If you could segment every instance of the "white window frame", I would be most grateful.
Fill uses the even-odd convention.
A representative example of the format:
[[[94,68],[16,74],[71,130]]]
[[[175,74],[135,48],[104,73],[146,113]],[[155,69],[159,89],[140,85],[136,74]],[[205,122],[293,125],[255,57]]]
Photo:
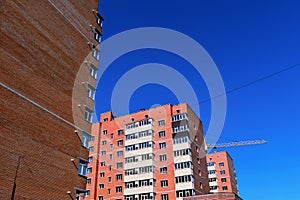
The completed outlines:
[[[96,89],[92,86],[89,84],[88,85],[87,94],[90,99],[95,100]]]
[[[85,113],[84,117],[85,121],[90,122],[88,123],[92,123],[93,117],[93,113],[95,112],[87,107],[85,107]]]

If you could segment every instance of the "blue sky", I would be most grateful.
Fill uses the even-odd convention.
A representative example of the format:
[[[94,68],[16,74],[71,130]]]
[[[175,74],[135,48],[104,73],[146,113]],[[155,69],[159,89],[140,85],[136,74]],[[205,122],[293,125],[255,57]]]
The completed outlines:
[[[120,1],[100,1],[100,11],[105,19],[103,30],[103,40],[123,31],[130,29],[142,27],[162,27],[175,30],[187,35],[195,40],[204,47],[216,64],[222,77],[227,91],[238,87],[300,62],[300,2],[288,0],[284,1],[270,1],[212,0],[208,1],[198,0],[179,1],[164,0],[140,1],[134,0]],[[300,195],[293,190],[299,187],[299,181],[298,165],[300,164],[298,142],[300,138],[300,105],[300,65],[290,70],[234,92],[227,95],[227,110],[225,124],[219,142],[241,141],[255,139],[264,139],[268,141],[268,145],[260,145],[231,148],[226,149],[234,159],[237,174],[237,178],[241,197],[245,200],[267,200],[300,199]],[[114,61],[103,74],[98,85],[96,96],[96,115],[111,110],[111,97],[113,89],[118,80],[129,70],[135,66],[143,64],[156,62],[171,66],[187,78],[195,91],[200,102],[210,97],[207,88],[202,79],[186,61],[171,53],[159,50],[147,49],[129,53]],[[155,84],[149,84],[140,87],[131,97],[129,107],[131,112],[137,111],[141,108],[150,108],[153,104],[179,103],[175,94],[166,87]],[[201,116],[205,131],[210,121],[211,111],[211,103],[200,104]],[[163,92],[165,95],[156,95]]]

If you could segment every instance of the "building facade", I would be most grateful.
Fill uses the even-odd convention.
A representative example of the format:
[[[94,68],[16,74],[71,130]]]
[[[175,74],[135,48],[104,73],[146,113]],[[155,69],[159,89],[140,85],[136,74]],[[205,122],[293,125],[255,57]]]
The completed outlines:
[[[238,195],[238,191],[236,177],[233,161],[229,154],[225,151],[226,152],[217,152],[209,154],[206,155],[208,172],[210,191],[212,193],[233,193],[237,195]]]
[[[97,60],[99,52],[99,44],[102,30],[101,26],[103,19],[96,11],[98,5],[96,0],[68,0],[64,1],[54,0],[42,0],[23,3],[19,1],[3,0],[0,5],[0,16],[1,20],[0,33],[1,40],[0,59],[1,66],[0,71],[0,109],[1,113],[0,120],[0,159],[1,163],[0,174],[0,199],[78,199],[83,198],[85,192],[89,142],[93,138],[90,134],[91,129],[97,69]]]
[[[128,200],[137,200],[155,199],[168,200],[181,199],[185,196],[190,196],[209,193],[209,188],[206,163],[203,132],[201,122],[187,104],[181,104],[175,106],[167,105],[146,110],[143,109],[139,112],[120,117],[114,117],[111,112],[101,114],[99,123],[93,124],[92,130],[92,134],[95,139],[91,142],[92,150],[89,159],[87,189],[89,192],[88,200],[101,200],[105,199]]]
[[[203,195],[199,195],[191,197],[185,197],[184,200],[242,200],[239,196],[233,193],[226,193],[222,192],[222,193],[209,194]]]

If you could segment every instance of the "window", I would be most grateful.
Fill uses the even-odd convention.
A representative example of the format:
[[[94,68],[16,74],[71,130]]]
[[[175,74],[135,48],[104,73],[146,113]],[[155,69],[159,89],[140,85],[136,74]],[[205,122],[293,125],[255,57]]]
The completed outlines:
[[[88,89],[87,90],[88,94],[87,94],[89,98],[92,98],[90,99],[95,100],[95,95],[96,91],[94,87],[92,87],[89,83],[88,85]]]
[[[214,166],[216,164],[214,162],[211,162],[207,163],[207,166]]]
[[[81,142],[82,146],[87,147],[85,148],[89,148],[91,139],[92,139],[92,136],[85,132],[82,132],[82,136],[81,139],[82,137]]]
[[[92,64],[90,64],[90,76],[95,79],[97,79],[97,71],[98,71],[96,67]]]
[[[167,160],[167,155],[165,153],[164,155],[160,155],[160,161],[162,162]]]
[[[224,167],[224,162],[222,162],[220,163],[219,164],[220,167]]]
[[[111,177],[108,177],[108,182],[110,183],[112,179]]]
[[[118,151],[117,154],[118,157],[122,157],[123,155],[123,151]]]
[[[114,138],[114,134],[112,132],[110,135],[111,140],[112,139]]]
[[[191,149],[180,149],[182,150],[178,150],[174,151],[174,157],[183,156],[187,155],[191,155]]]
[[[86,184],[89,185],[90,185],[92,181],[89,177],[87,180],[86,178]]]
[[[172,132],[175,133],[186,131],[190,130],[188,129],[188,125],[180,125],[182,126],[172,127]]]
[[[228,189],[228,187],[226,186],[222,186],[222,190],[225,191],[229,190]]]
[[[94,30],[94,38],[99,44],[101,41],[101,39],[102,35],[99,30],[98,31],[95,27]]]
[[[168,180],[162,180],[161,182],[160,180],[161,186],[162,187],[167,187],[168,185]]]
[[[112,194],[111,193],[111,189],[108,189],[108,195]]]
[[[105,141],[104,139],[102,142],[102,145],[106,145],[107,143],[106,139]]]
[[[208,174],[215,174],[216,172],[216,170],[210,170],[209,169]]]
[[[86,190],[85,195],[86,196],[90,196],[90,190]]]
[[[180,121],[181,120],[189,118],[187,117],[187,113],[183,113],[181,114],[177,114],[172,116],[172,122]]]
[[[104,197],[102,196],[98,196],[98,200],[104,200]]]
[[[162,194],[161,196],[161,200],[169,200],[168,195],[169,194]]]
[[[142,161],[147,160],[151,160],[153,158],[153,154],[143,154],[142,157]]]
[[[165,131],[160,131],[159,134],[159,138],[167,136],[165,134]]]
[[[89,147],[89,151],[92,152],[94,151],[94,146],[90,146],[92,147]]]
[[[106,151],[101,151],[101,155],[103,156],[106,155]]]
[[[89,157],[88,160],[90,164],[93,160],[93,157]]]
[[[118,174],[117,173],[116,178],[117,181],[122,180],[122,174]]]
[[[221,170],[220,173],[222,175],[226,174],[225,173],[225,170]]]
[[[183,162],[179,163],[175,163],[175,170],[178,170],[188,168],[192,169],[192,163],[190,162]]]
[[[123,144],[123,140],[119,140],[118,142],[117,140],[117,145],[120,146],[124,145]]]
[[[119,169],[123,167],[123,163],[122,162],[118,162],[120,163],[117,163],[117,169]]]
[[[180,183],[193,182],[194,180],[193,176],[191,175],[185,175],[183,176],[175,177],[175,180],[176,184]]]
[[[99,189],[104,189],[104,184],[99,184]]]
[[[119,136],[123,134],[125,132],[122,130],[118,130],[118,134]]]
[[[113,159],[113,155],[111,153],[109,156],[110,161],[111,160]]]
[[[95,45],[93,45],[92,50],[92,54],[93,58],[95,58],[98,62],[100,53],[99,49],[97,49]]]
[[[113,144],[110,144],[110,149],[113,149]]]
[[[79,160],[78,173],[79,175],[86,176],[87,174],[87,169],[88,163],[84,160],[79,159],[81,160]]]
[[[151,136],[152,134],[152,130],[146,130],[148,131],[143,131],[138,133],[138,137],[141,137],[139,138],[144,137]],[[137,138],[137,137],[136,136],[136,138]]]
[[[227,182],[226,178],[221,178],[221,181],[222,183]]]
[[[209,178],[209,182],[216,182],[217,180],[217,178]]]
[[[165,120],[159,120],[158,123],[159,126],[164,126],[165,124]]]
[[[117,186],[116,189],[116,193],[121,193],[122,191],[122,186]]]
[[[106,135],[107,135],[107,130],[103,130],[103,134]]]
[[[166,142],[162,142],[164,143],[159,143],[159,148],[161,149],[165,149],[166,147]]]
[[[105,173],[104,172],[100,172],[100,176],[101,178],[105,177]]]
[[[166,174],[167,172],[167,167],[164,167],[160,168],[160,174]]]
[[[92,173],[92,168],[90,167],[88,168],[87,169],[87,173]]]
[[[108,118],[104,118],[104,122],[108,122]]]
[[[112,165],[109,165],[109,171],[112,171]]]
[[[190,137],[186,136],[185,137],[173,138],[173,144],[178,144],[190,142],[189,138]]]
[[[182,197],[194,196],[195,195],[195,191],[192,189],[188,189],[186,190],[182,190],[176,191],[176,196],[177,198]]]
[[[85,121],[90,122],[88,123],[92,123],[93,113],[94,112],[90,109],[86,107],[85,108],[85,113],[84,117]]]
[[[96,22],[102,29],[104,19],[103,18],[98,12],[96,18]]]
[[[105,162],[102,162],[101,161],[100,166],[104,167],[102,166],[105,166]]]

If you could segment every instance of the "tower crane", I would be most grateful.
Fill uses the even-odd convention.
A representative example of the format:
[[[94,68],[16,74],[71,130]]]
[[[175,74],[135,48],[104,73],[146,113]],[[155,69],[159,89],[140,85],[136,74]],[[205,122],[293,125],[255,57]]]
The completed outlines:
[[[254,145],[265,144],[268,142],[264,140],[250,140],[248,141],[232,142],[227,143],[213,144],[206,144],[206,150],[210,149],[223,148],[234,147],[241,146]]]

